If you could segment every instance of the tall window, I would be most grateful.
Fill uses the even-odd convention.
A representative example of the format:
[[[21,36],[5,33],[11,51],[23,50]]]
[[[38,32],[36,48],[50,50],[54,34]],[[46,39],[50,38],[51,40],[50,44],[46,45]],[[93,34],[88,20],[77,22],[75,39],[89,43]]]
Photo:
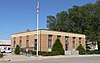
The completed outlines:
[[[51,46],[52,40],[50,39],[48,39],[48,48],[51,49],[51,48],[52,44]]]
[[[14,40],[13,45],[15,49],[16,46],[16,37],[14,37]]]
[[[72,45],[73,43],[72,48],[75,49],[75,38],[77,37],[73,37],[73,40]]]
[[[72,46],[74,50],[75,48],[75,41],[73,41],[73,46]]]
[[[19,43],[21,49],[22,47],[22,40],[20,40],[20,45]]]
[[[29,40],[26,40],[26,48],[30,47],[29,46]]]
[[[22,47],[22,36],[18,37],[20,38],[19,44],[21,49]]]
[[[65,39],[65,50],[68,50],[68,36],[66,36]]]
[[[37,50],[37,39],[34,39],[34,50]]]
[[[16,46],[16,41],[14,41],[14,49]]]
[[[52,47],[52,35],[48,35],[48,48],[51,49]]]
[[[27,34],[26,39],[26,48],[30,47],[29,46],[29,36]]]

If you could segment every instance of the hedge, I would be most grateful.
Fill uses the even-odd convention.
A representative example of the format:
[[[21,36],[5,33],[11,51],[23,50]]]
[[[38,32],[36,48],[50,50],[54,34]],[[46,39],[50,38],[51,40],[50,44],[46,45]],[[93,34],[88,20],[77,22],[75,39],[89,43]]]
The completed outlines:
[[[37,52],[40,54],[38,55],[45,56],[54,56],[58,54],[56,52],[52,52],[42,51]],[[36,51],[32,51],[32,55],[36,55]]]

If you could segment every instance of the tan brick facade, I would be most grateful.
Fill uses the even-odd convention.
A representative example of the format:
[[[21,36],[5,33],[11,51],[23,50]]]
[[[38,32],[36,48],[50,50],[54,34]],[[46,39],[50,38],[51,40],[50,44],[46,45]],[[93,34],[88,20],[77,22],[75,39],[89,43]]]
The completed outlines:
[[[53,44],[54,44],[56,39],[59,38],[63,46],[64,50],[66,49],[67,46],[67,50],[74,50],[78,47],[80,43],[82,44],[84,48],[86,47],[85,40],[86,42],[85,37],[85,35],[80,34],[68,33],[55,31],[43,30],[39,30],[38,33],[39,34],[38,37],[38,45],[39,51],[49,51],[49,49],[52,49]],[[23,48],[26,48],[27,45],[29,49],[35,50],[35,42],[37,38],[36,36],[38,35],[36,35],[37,31],[27,31],[25,32],[13,34],[11,36],[11,47],[14,48],[16,47],[13,45],[20,45],[22,49]],[[68,41],[68,44],[66,44],[66,41]],[[66,39],[66,36],[68,40],[64,40]],[[49,36],[50,34],[50,38]],[[49,37],[50,39],[48,39]],[[50,40],[50,42],[48,41]]]

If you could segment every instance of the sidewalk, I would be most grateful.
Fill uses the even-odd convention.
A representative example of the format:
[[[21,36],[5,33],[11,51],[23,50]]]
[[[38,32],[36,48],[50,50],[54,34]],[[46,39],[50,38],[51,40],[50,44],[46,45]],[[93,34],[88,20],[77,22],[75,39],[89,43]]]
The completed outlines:
[[[94,55],[96,54],[92,55],[65,55],[53,56],[45,56],[41,57],[44,59],[48,59],[61,58],[70,58],[83,57],[91,57],[100,56],[100,55]]]
[[[10,61],[8,60],[15,61],[23,61],[36,60],[40,60],[41,58],[33,56],[29,56],[19,55],[6,55],[8,56],[4,56],[2,59],[1,57],[0,61],[4,60],[2,61]]]
[[[3,57],[3,60],[4,61],[10,61],[8,60],[15,61],[24,61],[37,60],[42,60],[51,59],[64,58],[73,58],[76,57],[74,58],[79,57],[89,57],[100,56],[100,55],[65,55],[53,56],[41,56],[35,57],[37,56],[31,56],[19,55],[14,55],[10,54]],[[2,60],[2,59],[0,59],[1,62]]]

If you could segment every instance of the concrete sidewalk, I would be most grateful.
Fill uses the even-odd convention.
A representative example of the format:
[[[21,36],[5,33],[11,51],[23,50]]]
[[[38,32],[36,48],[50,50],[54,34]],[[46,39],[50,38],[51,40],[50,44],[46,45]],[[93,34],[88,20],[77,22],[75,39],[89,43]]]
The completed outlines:
[[[35,57],[37,56],[31,56],[19,55],[14,55],[10,54],[5,56],[1,59],[0,60],[1,61],[10,61],[8,60],[13,61],[24,61],[37,60],[43,60],[50,59],[63,58],[73,58],[76,57],[74,58],[79,57],[89,57],[100,56],[100,55],[65,55],[53,56],[41,56]]]
[[[0,59],[0,61],[10,61],[8,60],[13,61],[23,61],[36,60],[40,60],[41,58],[33,56],[29,56],[19,55],[6,55],[8,56],[4,56],[4,57]]]
[[[48,59],[61,58],[70,58],[83,57],[91,57],[100,56],[100,55],[94,55],[96,54],[92,55],[65,55],[53,56],[43,56],[42,59]]]

